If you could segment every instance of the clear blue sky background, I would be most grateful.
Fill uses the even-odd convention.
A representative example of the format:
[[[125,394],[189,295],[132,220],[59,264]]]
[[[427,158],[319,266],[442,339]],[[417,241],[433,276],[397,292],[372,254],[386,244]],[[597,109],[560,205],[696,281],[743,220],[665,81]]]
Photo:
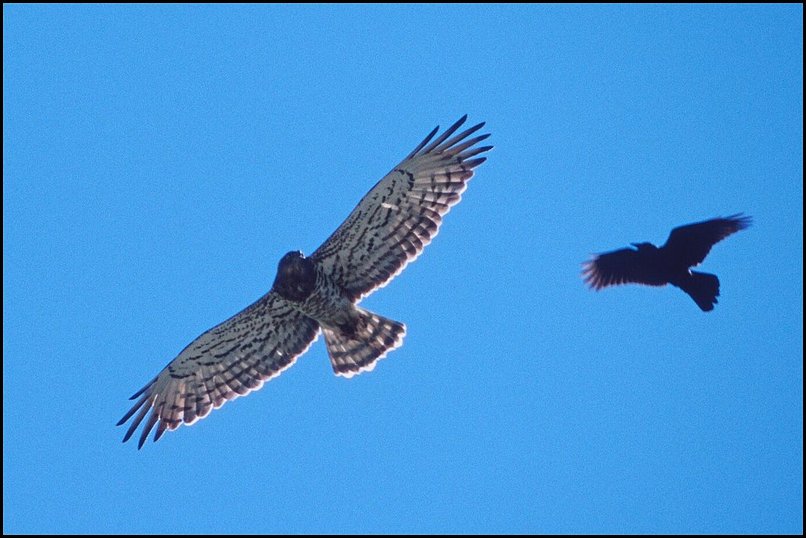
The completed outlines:
[[[3,6],[3,110],[3,531],[8,532],[272,532],[791,532],[803,530],[803,166],[802,6],[363,6],[359,7],[219,6]],[[348,380],[333,376],[321,338],[295,366],[254,394],[238,400],[138,451],[115,425],[135,393],[197,335],[248,305],[270,288],[279,258],[290,249],[311,252],[339,225],[367,190],[438,124],[446,126],[464,114],[486,123],[495,147],[423,257],[363,305],[408,325],[407,340],[371,373]],[[702,269],[720,275],[723,296],[708,315],[677,289],[632,286],[590,292],[580,279],[580,264],[592,254],[647,240],[662,244],[674,226],[742,211],[754,216],[754,226],[715,246]]]

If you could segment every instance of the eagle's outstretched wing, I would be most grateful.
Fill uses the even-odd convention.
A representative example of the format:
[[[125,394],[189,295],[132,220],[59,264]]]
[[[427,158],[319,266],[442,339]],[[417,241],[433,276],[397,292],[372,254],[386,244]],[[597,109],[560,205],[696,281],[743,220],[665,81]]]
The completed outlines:
[[[483,127],[482,122],[450,138],[466,120],[464,116],[432,142],[438,126],[398,165],[375,185],[362,199],[345,221],[311,256],[344,290],[350,299],[360,299],[388,282],[420,254],[437,233],[443,217],[460,199],[476,167],[485,161],[487,157],[475,157],[493,146],[476,147],[477,143],[488,138],[489,134],[467,138]]]
[[[702,262],[715,244],[732,234],[748,227],[752,222],[751,218],[740,213],[722,218],[716,218],[675,228],[671,232],[664,246],[670,258],[677,260],[689,267],[698,265]]]
[[[204,417],[227,401],[261,388],[265,381],[277,375],[292,364],[316,339],[319,329],[317,322],[293,309],[287,302],[274,292],[270,292],[253,304],[226,321],[204,333],[191,343],[150,382],[130,398],[138,400],[117,425],[121,425],[135,416],[124,438],[124,443],[132,436],[142,421],[146,420],[137,447],[142,447],[150,431],[157,426],[153,441],[158,440],[167,429],[174,430],[184,423],[189,425]]]

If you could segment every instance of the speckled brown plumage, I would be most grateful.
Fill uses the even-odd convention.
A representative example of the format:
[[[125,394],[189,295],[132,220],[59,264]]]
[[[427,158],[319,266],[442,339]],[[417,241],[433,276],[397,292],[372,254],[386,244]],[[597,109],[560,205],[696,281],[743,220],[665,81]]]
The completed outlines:
[[[154,440],[184,424],[191,425],[228,401],[260,388],[264,382],[281,373],[311,346],[322,329],[334,373],[347,377],[373,369],[379,359],[401,344],[406,326],[358,307],[359,300],[387,283],[418,255],[437,233],[444,215],[459,201],[475,168],[487,158],[478,156],[493,147],[476,145],[490,135],[471,136],[483,127],[483,123],[454,135],[466,120],[466,115],[435,139],[437,127],[409,155],[367,193],[343,223],[308,259],[301,252],[290,252],[281,259],[273,288],[254,304],[195,339],[153,380],[131,397],[136,402],[117,425],[132,421],[124,437],[124,443],[143,425],[137,447],[141,447],[156,425]]]

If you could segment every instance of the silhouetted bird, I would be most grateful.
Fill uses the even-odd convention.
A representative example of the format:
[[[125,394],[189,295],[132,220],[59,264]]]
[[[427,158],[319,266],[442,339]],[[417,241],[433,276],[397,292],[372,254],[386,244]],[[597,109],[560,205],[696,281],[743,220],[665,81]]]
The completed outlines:
[[[716,275],[692,271],[688,268],[701,264],[714,244],[751,224],[751,217],[739,214],[718,218],[674,228],[664,245],[659,248],[650,243],[631,243],[637,250],[627,248],[600,254],[584,264],[583,277],[586,283],[596,290],[612,285],[635,283],[656,286],[671,284],[681,289],[689,295],[703,311],[712,311],[719,295],[719,281]]]

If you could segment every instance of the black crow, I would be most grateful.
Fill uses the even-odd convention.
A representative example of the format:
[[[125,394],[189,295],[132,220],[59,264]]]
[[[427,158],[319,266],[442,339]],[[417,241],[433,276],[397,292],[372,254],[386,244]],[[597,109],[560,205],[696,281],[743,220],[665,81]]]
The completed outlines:
[[[740,213],[723,218],[718,218],[678,227],[672,230],[665,244],[659,248],[650,243],[631,243],[636,249],[626,248],[597,255],[591,260],[584,263],[583,278],[590,287],[597,290],[608,286],[631,283],[659,286],[670,284],[681,289],[691,297],[703,311],[712,311],[719,295],[719,281],[716,275],[689,270],[703,261],[714,244],[732,234],[749,226],[753,219]]]

